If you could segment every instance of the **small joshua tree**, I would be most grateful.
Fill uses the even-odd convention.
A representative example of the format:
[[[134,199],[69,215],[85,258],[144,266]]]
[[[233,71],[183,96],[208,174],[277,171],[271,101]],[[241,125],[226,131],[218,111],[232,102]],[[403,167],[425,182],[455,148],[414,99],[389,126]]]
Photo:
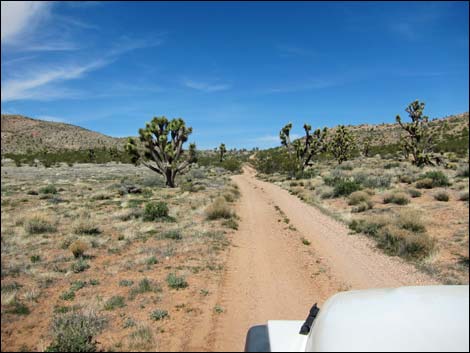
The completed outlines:
[[[218,154],[219,152],[219,161],[222,162],[225,155],[227,151],[226,148],[225,144],[221,143],[219,147]]]
[[[350,159],[354,150],[356,146],[355,140],[352,134],[344,125],[340,125],[337,129],[332,139],[329,144],[329,150],[333,155],[339,164]]]
[[[428,164],[432,165],[431,156],[431,150],[433,146],[432,141],[432,136],[428,127],[428,122],[429,118],[422,114],[426,103],[416,100],[408,105],[408,106],[405,110],[411,119],[411,123],[402,123],[401,117],[397,114],[396,119],[397,123],[406,131],[407,135],[401,139],[403,149],[406,160],[407,159],[411,158],[412,163],[417,166],[422,166]]]
[[[313,158],[320,153],[326,151],[326,144],[325,142],[327,134],[327,130],[325,127],[323,130],[317,129],[311,135],[311,126],[307,124],[304,124],[305,136],[304,138],[295,140],[294,142],[291,142],[290,137],[290,131],[292,127],[292,123],[289,123],[282,128],[279,134],[281,142],[287,149],[291,156],[295,151],[295,156],[297,163],[297,170],[303,171],[306,167],[311,165]]]
[[[373,133],[374,129],[372,128],[370,128],[367,133],[368,135],[364,138],[363,142],[362,153],[364,157],[369,157],[370,153],[370,148],[372,140],[372,138],[371,134]]]
[[[192,133],[192,128],[186,127],[185,122],[181,119],[174,119],[170,121],[164,117],[154,117],[151,122],[147,123],[145,129],[139,129],[139,138],[142,143],[143,147],[137,145],[137,141],[129,137],[126,149],[132,157],[132,162],[136,164],[140,163],[159,174],[165,177],[167,187],[175,187],[175,178],[177,174],[182,172],[196,161],[196,144],[190,144],[187,158],[183,159],[185,152],[182,145],[188,140],[188,136]]]

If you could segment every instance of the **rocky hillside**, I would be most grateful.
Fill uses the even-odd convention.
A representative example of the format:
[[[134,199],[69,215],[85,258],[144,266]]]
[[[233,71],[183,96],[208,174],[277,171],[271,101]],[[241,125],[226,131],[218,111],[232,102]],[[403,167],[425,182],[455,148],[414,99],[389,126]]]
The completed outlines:
[[[115,138],[92,131],[73,125],[62,123],[52,122],[34,119],[18,115],[5,115],[1,114],[1,154],[8,153],[23,154],[29,151],[34,152],[45,150],[50,152],[67,149],[76,150],[94,148],[111,148],[115,147],[122,151],[125,139],[121,138]]]

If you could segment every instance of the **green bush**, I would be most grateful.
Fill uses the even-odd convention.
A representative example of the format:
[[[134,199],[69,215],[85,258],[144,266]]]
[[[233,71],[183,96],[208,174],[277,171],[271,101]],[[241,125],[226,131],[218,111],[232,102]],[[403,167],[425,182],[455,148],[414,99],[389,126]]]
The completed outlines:
[[[333,193],[335,197],[343,196],[347,196],[356,191],[360,190],[363,187],[358,182],[349,180],[343,180],[335,184],[334,188]]]
[[[145,278],[138,283],[138,285],[130,290],[130,297],[131,299],[135,298],[136,295],[139,294],[150,292],[160,292],[161,290],[160,286],[156,283],[151,282],[149,279]]]
[[[434,195],[435,200],[444,202],[448,202],[449,200],[449,194],[447,192],[443,191],[441,191]]]
[[[59,298],[62,300],[71,301],[75,299],[75,292],[74,290],[70,290],[61,294]]]
[[[169,311],[157,309],[150,314],[150,318],[153,320],[158,321],[169,317],[168,312]]]
[[[55,186],[51,184],[39,189],[39,191],[40,193],[45,194],[57,194],[58,192]]]
[[[429,171],[424,174],[422,178],[427,178],[432,179],[433,183],[433,187],[439,187],[450,186],[451,184],[449,181],[447,176],[441,171]]]
[[[145,221],[154,221],[168,218],[169,210],[167,204],[164,202],[150,202],[145,205],[145,207],[143,217],[144,222]]]
[[[183,289],[187,287],[188,287],[188,283],[186,281],[183,277],[176,276],[174,273],[170,273],[167,277],[167,283],[170,288],[180,290],[178,289]]]
[[[106,323],[106,319],[95,315],[96,314],[84,314],[77,312],[72,312],[66,314],[54,317],[52,324],[52,333],[54,337],[52,343],[46,348],[46,352],[97,352],[97,343],[94,338],[104,327]]]

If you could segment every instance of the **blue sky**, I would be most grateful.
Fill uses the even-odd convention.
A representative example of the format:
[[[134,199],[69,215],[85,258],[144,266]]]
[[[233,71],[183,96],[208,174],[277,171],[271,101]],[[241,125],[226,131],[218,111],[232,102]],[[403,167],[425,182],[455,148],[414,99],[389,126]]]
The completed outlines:
[[[304,121],[316,127],[350,124],[393,122],[396,114],[406,115],[403,110],[414,98],[427,102],[426,112],[431,118],[469,111],[469,11],[467,2],[330,2],[187,2],[56,2],[2,2],[1,55],[1,113],[12,113],[75,124],[113,136],[136,135],[136,131],[154,116],[181,117],[195,130],[190,140],[196,142],[199,148],[212,148],[223,142],[230,148],[279,146],[278,132],[285,123],[293,121],[295,134],[300,134]]]

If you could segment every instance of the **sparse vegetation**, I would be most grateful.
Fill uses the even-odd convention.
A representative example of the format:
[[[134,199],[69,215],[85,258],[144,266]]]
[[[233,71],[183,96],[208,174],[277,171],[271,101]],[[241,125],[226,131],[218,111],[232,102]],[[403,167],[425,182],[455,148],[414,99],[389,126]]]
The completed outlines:
[[[385,204],[389,203],[393,203],[399,205],[405,205],[409,203],[410,201],[409,197],[404,193],[402,192],[394,192],[396,193],[392,193],[385,195],[383,200]]]
[[[177,276],[173,273],[170,273],[167,277],[166,281],[167,281],[168,286],[173,289],[177,289],[177,290],[186,288],[187,286],[188,288],[188,284],[186,281],[183,277]]]
[[[36,234],[51,233],[56,231],[56,227],[54,224],[46,214],[36,213],[31,216],[25,220],[24,225],[25,231],[29,234],[33,235]]]
[[[434,198],[438,201],[445,202],[449,201],[449,195],[448,193],[444,191],[440,191],[434,195]]]
[[[154,311],[150,314],[150,317],[152,320],[159,321],[169,317],[168,311],[159,309],[158,309]]]
[[[53,320],[51,330],[54,338],[52,342],[46,349],[47,352],[93,352],[97,351],[97,343],[95,338],[103,329],[107,322],[105,318],[98,316],[94,313],[88,313],[73,312],[57,316]]]
[[[155,221],[168,219],[169,211],[167,204],[164,202],[150,202],[145,205],[145,207],[143,217],[144,222],[145,221]]]

